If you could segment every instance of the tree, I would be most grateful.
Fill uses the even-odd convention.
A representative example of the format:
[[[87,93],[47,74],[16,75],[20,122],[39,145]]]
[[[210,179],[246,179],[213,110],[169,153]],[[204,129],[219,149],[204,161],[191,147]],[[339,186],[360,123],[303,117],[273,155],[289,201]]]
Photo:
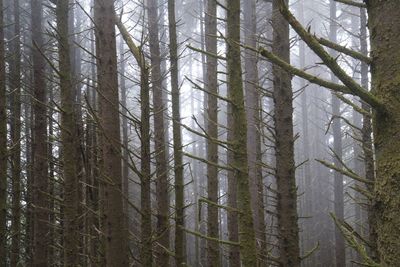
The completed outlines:
[[[128,258],[127,230],[125,226],[124,214],[122,196],[121,192],[122,188],[120,128],[117,64],[116,50],[114,1],[110,1],[94,0],[94,19],[96,35],[97,75],[99,98],[99,107],[100,111],[99,118],[102,139],[101,143],[102,157],[102,162],[100,184],[102,188],[101,200],[104,210],[102,221],[102,229],[105,239],[105,265],[125,266],[129,265]]]
[[[277,190],[278,194],[277,199],[278,225],[280,260],[282,266],[300,266],[299,231],[297,219],[297,192],[295,176],[294,149],[293,118],[293,105],[292,103],[293,95],[290,75],[279,67],[275,65],[273,67],[273,98],[275,107],[274,112],[275,139],[276,175]],[[273,44],[272,51],[286,62],[290,63],[289,23],[279,14],[279,1],[273,0],[273,17],[272,21],[273,33]]]
[[[391,30],[400,24],[400,19],[398,15],[399,3],[393,0],[383,2],[375,0],[370,0],[363,4],[356,4],[362,8],[366,7],[368,12],[368,24],[371,35],[371,58],[367,58],[371,63],[371,72],[372,90],[369,92],[356,83],[339,65],[334,58],[329,55],[318,41],[311,33],[304,29],[292,14],[283,0],[279,0],[280,11],[293,28],[299,35],[343,84],[343,86],[332,83],[327,83],[323,80],[309,75],[277,60],[263,52],[264,55],[290,72],[331,89],[344,93],[355,95],[373,108],[374,112],[373,120],[374,130],[374,145],[376,153],[376,180],[374,188],[373,202],[376,215],[377,246],[381,264],[395,266],[400,260],[399,250],[400,230],[397,226],[400,219],[398,207],[400,203],[399,184],[400,171],[399,158],[400,139],[398,138],[400,121],[400,101],[398,97],[398,71],[397,66],[389,63],[398,61],[400,54],[397,48],[399,36]]]
[[[232,128],[229,130],[232,131],[232,139],[228,141],[233,154],[231,167],[233,168],[233,174],[237,182],[237,205],[239,220],[238,219],[239,233],[239,238],[241,258],[241,262],[244,267],[256,266],[257,256],[255,236],[252,211],[251,211],[249,182],[247,158],[247,149],[246,144],[247,138],[246,127],[247,125],[243,91],[240,48],[240,0],[232,0],[227,2],[227,51],[228,97],[231,105],[230,114],[227,116],[232,116]]]
[[[10,265],[13,267],[16,266],[20,259],[21,229],[21,170],[22,172],[21,163],[21,85],[21,52],[20,29],[20,11],[19,0],[15,0],[13,5],[14,21],[14,36],[12,54],[12,64],[10,64],[10,82],[12,93],[11,101],[12,114],[10,132],[11,130],[12,147],[14,147],[11,158],[12,188],[12,202],[11,245]]]
[[[207,140],[207,161],[215,163],[218,163],[218,144],[214,141],[218,139],[218,101],[216,96],[218,93],[218,63],[217,58],[211,55],[217,54],[217,41],[216,37],[217,33],[217,3],[213,0],[207,0],[207,11],[205,15],[205,43],[207,54],[206,59],[207,63],[206,70],[206,79],[205,84],[208,92],[206,105],[207,109],[206,123],[207,133],[209,137]],[[207,192],[208,200],[213,203],[218,203],[218,166],[209,164],[207,166]],[[214,205],[208,203],[207,210],[207,236],[214,238],[219,238],[218,208]],[[216,241],[207,240],[207,256],[208,266],[220,266],[219,245]]]
[[[33,106],[34,121],[33,130],[33,197],[32,201],[33,205],[33,266],[48,266],[47,252],[49,240],[46,237],[49,231],[48,220],[48,196],[46,195],[48,191],[48,179],[47,136],[46,90],[45,77],[45,60],[42,54],[44,46],[42,18],[43,14],[43,4],[42,0],[32,0],[31,5],[32,48],[33,74],[33,91],[34,95]]]
[[[175,7],[175,0],[168,0],[168,14],[169,36],[169,46],[171,70],[171,87],[172,109],[173,135],[174,165],[175,182],[174,186],[175,190],[175,251],[176,266],[180,266],[186,262],[185,255],[185,248],[184,217],[184,185],[182,151],[182,140],[180,111],[179,80],[178,55],[178,48],[176,28]]]
[[[341,118],[340,101],[333,91],[331,97],[332,119],[333,145],[334,161],[335,167],[342,168],[341,164],[343,151],[342,144],[342,139]],[[336,218],[342,221],[344,220],[343,174],[339,172],[334,172],[334,210]],[[346,260],[344,239],[342,234],[337,227],[335,230],[335,253],[336,265],[337,267],[345,265]],[[337,20],[337,8],[335,0],[330,0],[330,27],[329,38],[332,43],[337,43],[337,27],[338,29]],[[333,74],[331,80],[334,84],[338,82],[337,78]],[[335,50],[332,50],[331,56],[336,58],[337,54]]]
[[[0,266],[6,266],[7,254],[7,217],[6,219],[7,211],[7,152],[7,128],[6,105],[6,83],[5,60],[4,26],[2,22],[3,22],[3,1],[0,1],[0,20],[1,24],[0,29],[0,260]]]
[[[148,0],[148,24],[149,38],[151,69],[151,81],[153,94],[154,124],[154,145],[156,165],[156,191],[157,213],[157,234],[159,238],[158,256],[156,259],[156,265],[169,266],[169,255],[167,250],[170,248],[169,234],[170,235],[168,218],[169,216],[169,196],[168,167],[165,135],[166,129],[164,119],[165,110],[166,108],[163,101],[163,79],[161,69],[161,60],[159,30],[158,0]]]
[[[58,39],[59,71],[61,98],[61,136],[63,164],[64,192],[64,202],[65,206],[64,213],[64,226],[65,230],[64,237],[64,266],[73,266],[78,265],[79,232],[78,217],[79,194],[78,189],[78,158],[76,154],[79,139],[77,135],[75,110],[74,101],[75,97],[74,88],[72,84],[72,75],[69,37],[69,0],[58,0],[56,8],[57,27]]]

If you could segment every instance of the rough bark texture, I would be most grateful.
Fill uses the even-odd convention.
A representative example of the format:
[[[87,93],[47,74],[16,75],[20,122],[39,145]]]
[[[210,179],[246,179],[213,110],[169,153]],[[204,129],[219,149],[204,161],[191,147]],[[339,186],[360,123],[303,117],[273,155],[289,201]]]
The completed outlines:
[[[247,141],[248,161],[252,209],[253,213],[257,242],[257,247],[259,255],[267,255],[266,236],[266,227],[264,213],[264,198],[263,181],[261,163],[261,141],[259,129],[260,129],[260,101],[258,66],[258,54],[250,50],[246,50],[244,59],[245,67],[245,80],[244,84],[246,96],[247,132]],[[244,1],[243,7],[244,17],[244,43],[248,46],[253,47],[257,47],[257,31],[256,0]],[[260,258],[259,265],[264,265],[265,261]]]
[[[399,208],[400,204],[400,98],[399,90],[400,82],[400,51],[399,47],[400,37],[397,30],[400,26],[400,3],[396,0],[379,1],[375,0],[367,1],[368,9],[368,25],[370,30],[371,54],[373,62],[371,66],[372,92],[385,104],[386,112],[377,110],[374,115],[374,140],[376,152],[377,175],[375,187],[375,199],[374,208],[376,212],[376,225],[378,251],[382,266],[397,266],[400,261],[400,212]]]
[[[122,188],[120,133],[117,64],[116,55],[115,24],[114,1],[94,0],[94,18],[96,34],[97,64],[98,83],[100,114],[99,118],[101,126],[101,147],[102,153],[101,180],[101,199],[104,211],[102,221],[103,222],[102,229],[104,235],[105,247],[105,264],[108,266],[129,266],[128,257],[127,230],[124,226],[124,216],[122,196],[121,192]]]
[[[218,94],[218,88],[217,71],[218,63],[215,57],[207,55],[206,59],[207,63],[206,72],[206,90],[211,93],[207,97],[207,112],[206,121],[207,131],[210,138],[207,141],[207,161],[218,164],[218,144],[214,141],[218,139],[218,103],[216,95]],[[211,54],[217,54],[217,41],[216,37],[217,33],[217,5],[215,0],[207,0],[207,11],[205,15],[205,41],[206,51]],[[207,192],[208,200],[214,203],[218,203],[218,166],[207,164]],[[218,207],[209,204],[207,207],[207,236],[219,239]],[[218,242],[207,240],[207,265],[216,267],[220,266],[219,247]]]
[[[78,207],[79,203],[77,170],[78,160],[76,156],[76,152],[78,139],[75,121],[76,118],[74,108],[74,88],[72,85],[72,77],[70,55],[70,45],[68,39],[69,25],[68,21],[69,15],[69,0],[58,0],[56,10],[57,23],[58,43],[59,65],[61,100],[61,135],[64,185],[64,237],[63,241],[64,251],[64,266],[77,266],[79,257],[77,257],[79,244],[78,221]]]
[[[274,112],[275,136],[276,176],[278,196],[277,197],[278,227],[280,256],[281,266],[289,266],[294,267],[300,265],[299,234],[297,211],[297,191],[295,177],[294,146],[293,123],[293,105],[292,101],[293,95],[291,84],[291,78],[289,74],[277,66],[273,66],[273,98],[275,107]],[[274,32],[273,35],[273,53],[288,63],[290,62],[289,25],[279,12],[279,4],[277,0],[273,0],[273,18],[272,23]]]
[[[12,189],[12,210],[11,239],[11,245],[10,264],[12,267],[16,266],[20,258],[21,230],[21,151],[21,74],[21,59],[20,36],[20,13],[19,0],[15,0],[13,5],[14,21],[14,39],[12,43],[12,62],[10,68],[10,84],[12,93],[11,98],[12,117],[11,120],[11,136],[13,151],[11,157]]]
[[[247,149],[246,145],[247,137],[246,127],[247,125],[243,91],[240,46],[240,0],[231,0],[227,2],[227,61],[228,83],[228,94],[229,98],[232,103],[231,107],[232,125],[231,129],[232,133],[231,148],[233,152],[231,168],[232,166],[237,183],[237,205],[239,212],[239,238],[241,258],[241,265],[247,267],[256,266],[257,262],[257,255],[255,235],[251,205],[250,187],[249,182],[247,158]]]
[[[43,46],[44,42],[43,38],[42,15],[42,0],[32,0],[31,5],[32,44],[33,54],[32,58],[33,64],[33,89],[34,93],[33,110],[34,117],[33,134],[33,217],[33,266],[48,266],[47,251],[49,242],[47,235],[49,231],[48,222],[48,200],[46,194],[48,190],[48,172],[47,149],[47,127],[46,104],[45,66],[45,61],[39,50],[43,51]]]
[[[372,138],[372,128],[371,117],[364,115],[363,117],[362,134],[362,147],[364,159],[365,178],[370,181],[375,181],[375,173],[374,154]],[[379,258],[377,250],[376,214],[372,203],[368,203],[370,204],[367,209],[368,231],[368,236],[370,255],[373,260],[378,261]],[[360,43],[361,53],[366,56],[368,55],[367,30],[367,18],[365,9],[360,9],[360,22],[361,26],[360,35]],[[361,61],[361,84],[367,91],[369,87],[369,67],[367,63]],[[361,107],[370,112],[371,112],[371,107],[363,101]],[[374,189],[372,185],[367,185],[367,189],[372,195]]]
[[[168,14],[169,36],[169,46],[171,70],[171,86],[172,108],[173,132],[174,167],[175,181],[174,188],[175,186],[175,225],[176,223],[175,232],[175,253],[176,265],[180,266],[184,265],[186,261],[185,252],[185,235],[183,227],[184,227],[184,179],[183,175],[182,146],[182,136],[180,122],[181,124],[180,111],[179,80],[178,55],[178,48],[176,27],[175,8],[175,0],[168,0]]]
[[[163,80],[161,70],[161,60],[158,16],[158,0],[148,0],[148,21],[149,41],[151,61],[151,79],[153,94],[154,124],[154,143],[156,166],[156,191],[157,213],[157,236],[159,237],[157,249],[156,265],[169,267],[169,255],[167,250],[170,248],[169,234],[170,235],[168,218],[169,214],[169,204],[168,167],[166,147],[165,136],[166,129],[164,120],[165,108],[163,100],[163,88],[162,84]]]
[[[6,265],[7,254],[6,221],[7,207],[6,209],[7,195],[7,128],[6,105],[6,84],[5,61],[5,51],[4,34],[3,11],[3,1],[0,1],[0,266],[5,267]]]

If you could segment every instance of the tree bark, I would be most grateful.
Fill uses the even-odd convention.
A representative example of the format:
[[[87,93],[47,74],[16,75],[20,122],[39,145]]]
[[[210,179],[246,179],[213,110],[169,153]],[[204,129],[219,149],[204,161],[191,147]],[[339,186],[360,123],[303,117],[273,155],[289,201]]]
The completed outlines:
[[[170,234],[169,227],[169,196],[168,167],[165,135],[166,129],[164,120],[166,111],[163,99],[163,79],[161,69],[161,60],[159,30],[158,0],[148,0],[148,20],[149,40],[151,63],[151,80],[153,93],[154,125],[154,143],[156,166],[156,186],[157,218],[157,236],[159,237],[157,249],[156,266],[162,265],[168,267],[169,265],[169,255],[167,251],[170,247],[170,243],[169,238]]]
[[[34,93],[33,112],[34,116],[33,135],[33,235],[33,266],[43,267],[48,265],[47,253],[49,241],[46,237],[49,231],[48,222],[48,200],[46,194],[48,191],[48,172],[47,149],[47,128],[46,99],[45,68],[45,62],[42,54],[44,46],[43,34],[42,17],[43,11],[42,0],[32,0],[31,5],[31,19],[33,51],[33,89]]]
[[[276,172],[277,190],[278,192],[277,201],[279,244],[281,266],[300,266],[299,232],[297,210],[297,192],[295,176],[294,147],[293,122],[293,94],[291,84],[291,77],[287,72],[275,65],[273,67],[273,98],[275,107],[274,112],[275,138]],[[287,21],[279,14],[279,4],[277,0],[273,0],[273,16],[272,25],[274,31],[273,36],[273,53],[288,63],[290,62],[289,25]]]
[[[7,217],[6,219],[7,211],[7,143],[7,126],[6,103],[6,83],[5,60],[4,24],[1,23],[0,28],[0,266],[5,267],[7,262]],[[3,22],[3,1],[0,1],[0,21]]]
[[[227,61],[228,83],[228,96],[231,102],[232,129],[231,127],[232,134],[231,147],[233,153],[232,158],[232,162],[233,174],[237,182],[237,204],[239,216],[238,224],[239,226],[239,238],[241,258],[241,265],[247,267],[256,266],[257,262],[257,254],[253,218],[250,201],[251,201],[248,171],[246,142],[247,138],[246,125],[247,127],[243,91],[240,46],[240,0],[232,0],[227,2]]]
[[[175,181],[174,187],[175,189],[175,246],[175,253],[176,265],[179,266],[184,265],[186,261],[185,252],[184,215],[184,179],[183,175],[182,146],[182,142],[180,110],[179,82],[178,53],[178,48],[176,28],[175,7],[175,0],[168,0],[168,14],[169,36],[169,46],[171,70],[171,86],[172,108],[173,132],[174,167]]]
[[[218,66],[218,62],[216,58],[208,54],[206,55],[206,78],[205,83],[206,89],[209,93],[206,98],[207,100],[206,109],[207,115],[205,121],[207,132],[210,138],[207,139],[207,161],[218,164],[218,145],[214,140],[218,140],[218,101],[216,96],[218,93],[218,76],[217,72]],[[205,45],[207,53],[213,54],[217,54],[217,3],[213,0],[207,0],[207,11],[205,15]],[[218,203],[218,166],[207,164],[207,194],[208,200],[214,203]],[[209,204],[207,207],[207,236],[219,239],[218,207]],[[216,241],[207,240],[207,266],[220,266],[219,245]]]
[[[368,25],[370,30],[371,54],[373,62],[371,66],[372,92],[382,101],[387,111],[376,110],[373,118],[374,128],[374,142],[376,153],[376,177],[374,210],[376,214],[377,245],[381,263],[385,266],[396,266],[400,261],[400,218],[400,175],[400,103],[399,94],[400,78],[399,73],[400,51],[399,47],[400,35],[392,29],[400,27],[400,3],[395,0],[384,1],[370,0],[367,2],[368,18]]]
[[[120,129],[117,65],[115,31],[115,20],[114,1],[94,0],[94,17],[96,36],[97,73],[100,111],[99,118],[101,126],[101,139],[102,161],[100,186],[102,187],[101,200],[104,209],[102,229],[105,239],[105,264],[108,266],[129,266],[129,261],[128,257],[127,230],[124,224],[125,223],[122,196],[122,181]]]

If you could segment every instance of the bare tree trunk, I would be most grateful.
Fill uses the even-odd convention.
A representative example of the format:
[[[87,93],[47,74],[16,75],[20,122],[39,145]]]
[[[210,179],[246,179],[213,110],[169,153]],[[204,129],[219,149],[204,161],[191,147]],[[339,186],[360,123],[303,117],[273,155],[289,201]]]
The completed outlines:
[[[277,199],[278,225],[280,257],[281,266],[293,267],[300,266],[299,234],[297,210],[297,192],[295,176],[294,147],[293,120],[293,95],[290,75],[275,65],[273,67],[273,98],[275,107],[274,112],[275,138],[276,171],[277,191],[278,192]],[[273,38],[273,52],[286,62],[290,63],[289,25],[279,12],[279,4],[277,0],[273,0],[273,15],[272,26],[274,31]]]
[[[71,65],[70,46],[68,38],[69,34],[69,25],[68,21],[69,13],[69,0],[58,0],[56,9],[57,23],[58,43],[61,102],[62,113],[61,114],[61,134],[63,167],[64,187],[64,202],[65,206],[64,211],[64,266],[73,266],[78,265],[78,254],[79,240],[78,207],[79,203],[78,186],[78,176],[77,172],[78,164],[78,160],[76,153],[78,144],[79,146],[76,125],[76,119],[74,105],[74,88],[72,82],[72,72]]]
[[[12,146],[14,150],[11,156],[12,189],[12,212],[11,235],[11,247],[10,264],[12,267],[16,266],[20,258],[21,224],[21,145],[21,65],[20,33],[20,11],[19,0],[15,0],[13,5],[14,21],[14,39],[12,45],[12,63],[10,67],[11,72],[10,77],[11,92],[13,92],[11,98],[11,106],[12,110],[11,127],[10,126],[11,134]]]
[[[249,169],[250,189],[252,197],[251,201],[258,248],[259,255],[267,255],[266,236],[266,229],[264,213],[264,198],[263,181],[261,163],[261,141],[259,129],[261,120],[260,117],[261,103],[259,90],[258,60],[258,55],[255,51],[245,50],[245,82],[247,122],[247,139],[248,161]],[[256,0],[244,1],[244,30],[245,44],[251,47],[256,47],[257,43],[256,38],[257,32]],[[264,265],[267,263],[264,260],[260,259],[259,265]]]
[[[128,254],[127,231],[125,224],[122,196],[122,179],[121,156],[119,103],[118,94],[118,83],[115,34],[115,20],[114,1],[94,0],[94,19],[96,30],[97,67],[100,114],[99,118],[101,126],[102,137],[101,146],[102,153],[101,182],[102,191],[101,196],[104,209],[102,230],[105,237],[105,264],[108,266],[129,266]]]
[[[184,215],[184,188],[183,165],[181,149],[182,151],[182,137],[180,123],[181,123],[180,112],[180,103],[178,73],[179,70],[178,65],[178,48],[176,28],[175,7],[175,0],[168,0],[169,40],[170,59],[171,67],[171,85],[172,107],[174,154],[175,192],[175,225],[176,223],[175,232],[175,251],[176,265],[179,266],[184,265],[186,261],[185,252]]]
[[[240,0],[232,0],[227,2],[227,61],[228,83],[228,95],[231,102],[232,132],[231,148],[233,153],[232,164],[233,172],[237,182],[237,204],[239,216],[239,238],[241,258],[241,264],[246,267],[256,266],[257,262],[257,253],[252,211],[250,201],[251,200],[250,191],[247,161],[247,149],[246,144],[247,138],[246,125],[246,114],[244,104],[244,100],[242,78],[240,46]]]
[[[42,16],[43,13],[42,0],[32,0],[31,13],[32,40],[33,46],[33,91],[35,97],[33,107],[34,120],[33,133],[33,206],[34,213],[33,222],[33,239],[34,243],[33,248],[33,266],[43,267],[48,265],[47,253],[49,241],[46,237],[49,231],[48,222],[48,200],[46,194],[48,191],[48,172],[47,149],[47,127],[46,104],[45,62],[41,53],[44,47],[43,37]]]
[[[340,105],[340,100],[332,93],[332,98],[331,102],[333,121],[332,119],[333,142],[333,150],[335,154],[334,161],[335,166],[341,167],[342,153],[342,142],[341,125],[339,116],[341,116]],[[340,221],[344,221],[343,175],[338,172],[334,172],[334,211],[336,216]],[[345,266],[346,258],[344,238],[340,230],[336,226],[335,231],[335,250],[336,266],[339,267]],[[336,13],[337,9],[335,0],[330,0],[330,41],[337,43],[337,18]],[[338,80],[335,76],[332,76],[331,80],[337,84]],[[333,50],[332,53],[336,53]]]
[[[6,104],[6,83],[5,60],[4,26],[3,21],[3,1],[0,1],[0,23],[1,21],[0,30],[0,266],[5,267],[7,262],[7,217],[6,219],[7,211],[7,127]]]
[[[214,141],[218,139],[218,103],[216,95],[218,94],[218,80],[217,73],[218,63],[216,58],[209,54],[217,54],[217,3],[213,0],[207,0],[207,11],[205,15],[205,43],[207,54],[206,60],[207,60],[205,85],[206,89],[210,94],[207,95],[207,114],[205,123],[208,135],[210,138],[207,139],[207,161],[218,164],[218,144]],[[208,200],[214,203],[218,203],[218,166],[207,164],[207,194]],[[207,207],[207,236],[219,239],[218,207],[209,204]],[[207,240],[207,266],[220,266],[219,249],[219,245],[216,241]]]
[[[157,225],[157,234],[159,239],[157,249],[156,266],[162,265],[168,267],[169,265],[169,255],[167,251],[170,247],[170,242],[169,238],[170,234],[169,227],[169,196],[168,167],[165,134],[167,128],[164,121],[165,107],[163,99],[163,87],[162,85],[163,79],[161,71],[161,60],[159,31],[158,18],[159,20],[158,9],[158,0],[148,0],[148,20],[149,40],[151,59],[151,78],[153,94],[154,124],[154,143],[156,166],[156,176]]]

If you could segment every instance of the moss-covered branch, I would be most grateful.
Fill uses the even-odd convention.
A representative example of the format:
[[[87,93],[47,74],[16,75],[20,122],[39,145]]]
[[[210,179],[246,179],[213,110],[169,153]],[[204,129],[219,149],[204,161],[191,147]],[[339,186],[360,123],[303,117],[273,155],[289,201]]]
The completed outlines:
[[[334,0],[334,1],[348,5],[361,8],[365,8],[367,7],[366,4],[352,1],[350,0]]]
[[[368,64],[371,64],[372,60],[371,58],[358,52],[351,49],[345,47],[334,42],[332,42],[324,38],[317,38],[318,42],[323,45],[327,47],[335,50],[349,56],[364,62]]]
[[[283,16],[302,39],[310,48],[310,49],[320,57],[323,62],[344,85],[350,90],[352,94],[358,96],[372,107],[382,112],[386,110],[386,109],[381,100],[366,90],[360,85],[341,68],[337,62],[335,58],[330,55],[319,42],[316,37],[306,30],[290,11],[284,0],[279,0],[280,7],[280,11]]]

